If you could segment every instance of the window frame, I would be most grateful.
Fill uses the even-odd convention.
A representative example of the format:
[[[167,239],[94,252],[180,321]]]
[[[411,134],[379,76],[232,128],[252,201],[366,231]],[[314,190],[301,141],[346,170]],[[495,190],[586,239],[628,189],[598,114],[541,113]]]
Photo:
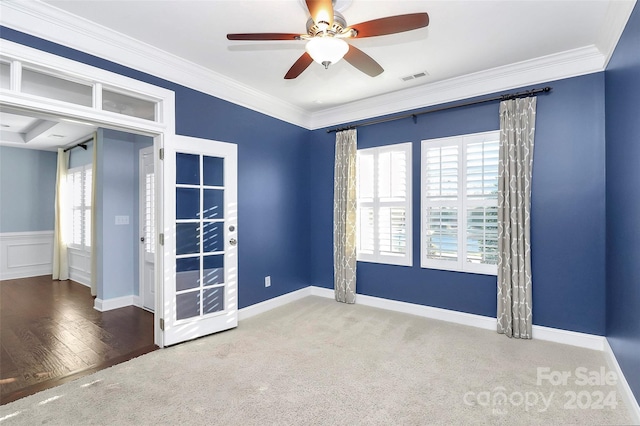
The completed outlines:
[[[88,172],[91,173],[91,180],[93,176],[92,164],[87,164],[72,168],[67,170],[66,182],[67,188],[67,198],[66,207],[68,212],[67,233],[67,247],[72,249],[90,252],[93,242],[91,236],[91,225],[89,222],[89,229],[87,229],[86,216],[88,211],[90,218],[92,206],[86,204],[86,196],[85,191],[87,187],[86,181]],[[80,197],[81,201],[80,206],[76,206],[74,202],[74,188],[69,187],[69,176],[80,172],[81,180],[81,193]],[[79,210],[81,213],[81,230],[80,228],[81,243],[77,245],[74,241],[74,212]],[[89,244],[87,244],[87,235],[90,235],[89,240]],[[90,200],[93,200],[92,194],[90,194]],[[93,190],[92,185],[90,190]]]
[[[374,155],[373,177],[374,181],[373,187],[374,195],[371,201],[361,202],[359,191],[359,181],[357,181],[357,200],[356,227],[357,231],[356,242],[356,254],[358,262],[363,262],[385,264],[401,266],[413,266],[413,228],[412,201],[413,197],[412,188],[412,142],[394,144],[361,149],[357,149],[357,160],[359,165],[361,153]],[[379,236],[375,235],[376,231],[374,224],[374,247],[373,253],[362,253],[359,248],[360,232],[359,220],[360,216],[360,209],[362,205],[373,208],[374,214],[374,223],[377,223],[378,209],[382,206],[402,206],[405,210],[405,253],[401,255],[392,255],[380,253],[378,244]],[[376,164],[381,153],[402,151],[405,155],[406,172],[405,181],[405,201],[381,201],[377,195],[379,183],[379,176]],[[360,174],[358,169],[357,178],[359,180]]]
[[[423,140],[421,142],[420,180],[421,184],[420,197],[420,247],[421,253],[420,258],[421,268],[490,275],[497,275],[497,264],[480,264],[467,262],[467,209],[474,207],[497,207],[498,199],[467,199],[467,148],[469,144],[490,138],[499,140],[500,130],[460,135],[456,136]],[[447,146],[458,146],[458,195],[457,200],[439,201],[435,203],[429,203],[427,197],[426,155],[429,148],[444,147]],[[426,215],[427,209],[430,205],[456,207],[458,212],[458,229],[457,233],[458,257],[456,261],[426,258],[428,253],[425,247],[427,236],[427,224]]]

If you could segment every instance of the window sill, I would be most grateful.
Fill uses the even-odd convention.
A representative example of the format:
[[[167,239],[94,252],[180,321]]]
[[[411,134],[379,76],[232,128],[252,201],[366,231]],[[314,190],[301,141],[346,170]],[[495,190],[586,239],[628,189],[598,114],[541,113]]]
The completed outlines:
[[[448,267],[439,265],[421,264],[421,269],[429,269],[447,271],[464,273],[473,274],[493,276],[497,276],[497,267],[493,268],[491,271],[489,267],[480,269],[462,269],[454,266]],[[485,266],[490,266],[489,264]]]
[[[407,261],[404,259],[391,259],[387,260],[387,259],[383,260],[365,259],[357,259],[357,262],[371,263],[378,264],[395,266],[399,266],[412,267],[413,265],[411,261]]]

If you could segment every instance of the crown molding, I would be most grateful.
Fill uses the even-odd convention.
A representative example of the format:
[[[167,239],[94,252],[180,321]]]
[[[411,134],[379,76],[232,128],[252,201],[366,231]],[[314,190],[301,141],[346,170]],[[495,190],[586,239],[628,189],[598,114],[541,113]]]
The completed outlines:
[[[596,46],[590,46],[495,68],[458,77],[373,97],[317,112],[313,116],[311,128],[316,129],[348,123],[389,114],[393,114],[450,102],[546,82],[598,72],[604,70],[604,56]]]
[[[606,68],[618,42],[624,30],[637,1],[635,0],[628,0],[624,1],[613,1],[609,2],[608,8],[603,22],[598,35],[596,45],[605,56],[604,67]]]
[[[604,71],[637,0],[611,1],[596,43],[590,46],[546,56],[373,97],[318,111],[312,113],[275,97],[256,90],[218,73],[142,42],[86,20],[39,1],[20,2],[13,0],[0,1],[2,25],[109,60],[146,73],[202,92],[304,128],[312,130],[435,105],[541,83]]]
[[[189,61],[140,41],[66,12],[48,4],[37,1],[25,1],[3,0],[0,4],[0,15],[4,26],[84,52],[202,92],[307,129],[311,114],[298,107],[239,83],[234,80]]]

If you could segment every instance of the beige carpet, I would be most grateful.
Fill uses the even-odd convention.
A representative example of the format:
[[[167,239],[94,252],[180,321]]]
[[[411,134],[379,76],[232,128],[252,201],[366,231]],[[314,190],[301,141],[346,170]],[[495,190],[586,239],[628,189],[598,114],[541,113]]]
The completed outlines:
[[[548,342],[512,340],[493,332],[357,305],[347,305],[316,297],[310,297],[243,321],[237,329],[151,353],[83,378],[0,407],[0,425],[79,425],[200,424],[214,425],[311,424],[342,425],[371,424],[629,424],[631,419],[614,385],[580,385],[581,376],[575,369],[582,367],[588,372],[608,371],[603,353]],[[537,384],[538,367],[545,368],[555,378],[554,372],[568,371],[572,376],[554,387],[547,379]]]

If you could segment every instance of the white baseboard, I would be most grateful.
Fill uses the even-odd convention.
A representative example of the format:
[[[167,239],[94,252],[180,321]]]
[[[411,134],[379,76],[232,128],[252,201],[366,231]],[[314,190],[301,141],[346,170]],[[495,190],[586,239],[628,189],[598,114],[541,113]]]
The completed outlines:
[[[34,232],[20,232],[0,233],[0,280],[25,278],[52,274],[53,240],[53,231],[38,231]]]
[[[410,314],[428,318],[490,330],[497,330],[496,318],[466,313],[387,299],[358,294],[356,294],[356,303],[368,306]],[[533,337],[536,339],[549,341],[602,351],[606,340],[603,336],[599,336],[534,325],[533,330]],[[330,298],[334,298],[334,290],[315,286],[310,288],[312,295]]]
[[[616,358],[616,357],[607,339],[605,339],[603,350],[604,352],[610,367],[616,374],[619,380],[618,383],[618,388],[621,394],[622,399],[627,407],[628,407],[631,415],[633,424],[637,424],[640,425],[640,406],[633,393]]]
[[[619,386],[625,402],[630,409],[635,424],[640,424],[640,408],[606,338],[601,336],[533,325],[533,339],[542,340],[571,345],[593,350],[604,351],[610,365],[620,379]],[[496,318],[477,315],[404,302],[357,294],[356,299],[356,304],[374,307],[444,321],[490,330],[497,330]],[[239,320],[245,319],[308,296],[316,296],[334,299],[334,290],[315,286],[311,286],[239,310]]]
[[[570,331],[542,326],[533,325],[532,330],[532,335],[533,339],[543,340],[580,347],[599,351],[603,351],[606,338],[602,336]]]
[[[308,287],[273,298],[247,307],[243,308],[238,311],[238,318],[240,321],[254,316],[268,311],[275,308],[279,307],[311,295],[311,291],[312,287]]]
[[[496,319],[488,317],[421,305],[398,301],[381,298],[359,294],[356,294],[356,304],[364,305],[397,312],[405,313],[427,318],[492,330],[496,329]],[[329,298],[334,298],[334,290],[313,286],[311,292],[312,295]]]
[[[138,296],[131,295],[127,296],[103,300],[97,297],[94,302],[94,309],[102,312],[116,309],[128,306],[135,305],[135,298]]]

